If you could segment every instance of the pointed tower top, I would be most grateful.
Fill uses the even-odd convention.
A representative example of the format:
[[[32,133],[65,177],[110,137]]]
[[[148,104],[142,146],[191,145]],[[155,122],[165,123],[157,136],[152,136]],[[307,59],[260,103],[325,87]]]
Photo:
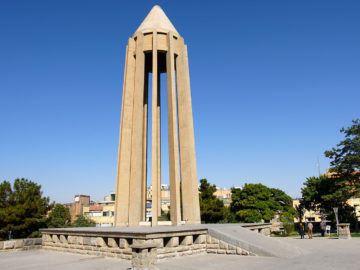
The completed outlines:
[[[142,32],[145,30],[156,29],[163,30],[167,32],[171,31],[177,33],[175,34],[179,34],[175,28],[160,6],[156,5],[155,5],[148,14],[136,31],[136,32],[140,31]]]

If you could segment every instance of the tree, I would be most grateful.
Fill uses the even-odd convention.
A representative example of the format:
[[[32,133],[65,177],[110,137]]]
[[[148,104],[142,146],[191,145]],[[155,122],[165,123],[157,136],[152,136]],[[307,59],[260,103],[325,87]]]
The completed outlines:
[[[73,227],[95,227],[96,225],[96,223],[92,220],[83,216],[84,215],[76,215],[76,220],[70,225]]]
[[[223,202],[217,198],[214,194],[216,190],[216,186],[211,184],[205,179],[201,179],[200,182],[201,183],[199,191],[200,191],[199,197],[200,201],[200,206],[201,218],[202,222],[207,223],[217,223],[225,219],[227,212]]]
[[[352,121],[353,125],[347,128],[343,128],[339,131],[345,134],[345,140],[341,141],[337,146],[337,148],[333,147],[332,150],[325,151],[325,156],[332,159],[330,163],[331,166],[330,171],[334,173],[332,176],[333,179],[336,183],[337,189],[341,189],[344,196],[343,199],[345,201],[351,197],[359,194],[360,180],[360,118]]]
[[[50,228],[62,228],[67,226],[70,222],[71,218],[69,209],[61,204],[56,204],[48,216],[47,222],[47,226]]]
[[[42,227],[45,227],[46,215],[47,211],[50,210],[49,199],[50,198],[42,196],[41,186],[24,178],[20,179],[15,179],[13,186],[6,180],[0,184],[0,239],[7,239],[10,231],[11,231],[14,238],[23,238],[28,236]]]
[[[286,193],[278,189],[269,188],[261,184],[245,184],[245,186],[241,189],[232,188],[232,201],[230,208],[231,212],[235,213],[237,221],[248,223],[255,223],[264,221],[268,222],[274,218],[275,214],[280,214],[280,218],[282,221],[293,220],[295,214],[295,210],[292,206],[292,200],[290,196],[286,195]]]
[[[309,177],[304,184],[304,188],[302,188],[302,203],[306,209],[315,211],[322,209],[328,214],[329,214],[328,219],[335,221],[335,217],[333,213],[333,208],[338,206],[339,210],[339,220],[342,222],[348,222],[352,223],[355,222],[354,208],[347,204],[347,200],[349,197],[349,187],[345,186],[341,187],[337,181],[337,178],[330,177],[326,176],[322,176],[318,177]]]

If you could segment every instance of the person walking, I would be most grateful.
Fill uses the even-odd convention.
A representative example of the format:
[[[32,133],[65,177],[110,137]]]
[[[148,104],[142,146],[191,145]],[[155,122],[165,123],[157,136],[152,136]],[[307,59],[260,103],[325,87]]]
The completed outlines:
[[[304,227],[302,223],[300,223],[299,226],[299,233],[301,237],[301,239],[304,239],[304,236],[305,232]]]
[[[309,239],[312,239],[313,235],[313,225],[310,221],[308,224],[308,235]]]
[[[321,236],[324,237],[325,236],[326,224],[326,223],[323,219],[320,224],[321,232]]]

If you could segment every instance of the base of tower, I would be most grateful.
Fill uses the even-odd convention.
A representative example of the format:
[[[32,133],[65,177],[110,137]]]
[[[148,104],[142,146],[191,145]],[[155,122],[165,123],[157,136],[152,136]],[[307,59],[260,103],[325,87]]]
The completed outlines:
[[[153,265],[159,259],[188,255],[211,253],[235,255],[262,255],[271,256],[271,253],[259,246],[258,241],[268,241],[273,239],[261,235],[270,232],[270,224],[206,224],[202,225],[163,226],[151,227],[144,226],[130,227],[121,227],[99,228],[95,227],[77,228],[61,228],[41,229],[42,235],[42,247],[46,249],[99,256],[112,257],[123,259],[132,260],[133,267],[139,267],[145,264]],[[228,237],[228,232],[234,232],[236,229],[238,232],[237,236]],[[252,245],[250,240],[242,241],[250,235],[250,239],[254,238],[256,245]],[[260,233],[250,232],[253,230]]]

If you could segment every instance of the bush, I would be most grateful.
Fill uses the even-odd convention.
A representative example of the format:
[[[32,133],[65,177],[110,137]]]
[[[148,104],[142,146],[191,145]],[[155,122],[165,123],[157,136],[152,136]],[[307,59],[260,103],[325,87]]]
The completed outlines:
[[[294,223],[292,222],[284,222],[283,225],[285,232],[285,233],[287,236],[291,235],[292,232],[294,232]]]

